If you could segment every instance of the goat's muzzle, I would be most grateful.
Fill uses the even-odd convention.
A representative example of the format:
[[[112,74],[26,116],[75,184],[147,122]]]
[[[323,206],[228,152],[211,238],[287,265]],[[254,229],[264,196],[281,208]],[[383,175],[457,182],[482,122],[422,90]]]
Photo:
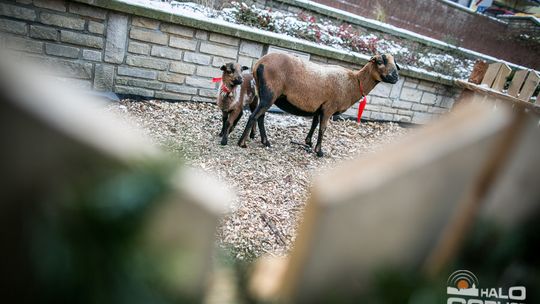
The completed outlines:
[[[243,80],[241,77],[237,77],[239,78],[235,78],[233,81],[233,85],[238,85],[242,84]]]
[[[384,76],[381,76],[382,80],[387,83],[393,84],[397,83],[399,79],[399,74],[398,76],[397,70],[393,70],[392,72]]]

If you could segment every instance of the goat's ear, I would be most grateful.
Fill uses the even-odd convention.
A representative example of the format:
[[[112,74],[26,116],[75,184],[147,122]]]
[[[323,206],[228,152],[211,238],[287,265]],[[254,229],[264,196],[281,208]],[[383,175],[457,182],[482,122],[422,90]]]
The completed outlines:
[[[221,69],[219,70],[226,71],[226,65],[222,65],[220,68]]]
[[[250,68],[246,66],[242,66],[241,70],[244,71],[249,69]]]
[[[397,70],[401,70],[399,64],[398,66],[397,62],[394,62],[397,69]]]

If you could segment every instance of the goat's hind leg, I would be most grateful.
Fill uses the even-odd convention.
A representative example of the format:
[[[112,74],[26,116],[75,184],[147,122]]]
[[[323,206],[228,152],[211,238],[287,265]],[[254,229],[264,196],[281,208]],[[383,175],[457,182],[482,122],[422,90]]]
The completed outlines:
[[[249,105],[249,106],[251,113],[253,113],[257,107],[258,103],[258,97],[254,95],[253,100]],[[249,137],[252,139],[254,139],[256,134],[257,124],[253,124],[253,126],[250,133]]]
[[[245,142],[249,132],[251,132],[256,121],[258,121],[260,131],[261,135],[261,140],[266,146],[270,146],[269,145],[264,127],[264,113],[269,109],[258,106],[256,110],[251,114],[249,118],[243,133],[240,138],[238,144],[239,146],[244,148],[247,147]]]
[[[318,110],[313,117],[313,118],[310,130],[309,131],[305,140],[306,145],[310,147],[312,147],[312,137],[316,128],[318,125],[319,123],[320,113]]]
[[[269,147],[271,146],[267,138],[266,132],[264,124],[265,113],[264,113],[257,119],[261,137],[261,142],[264,146]]]
[[[264,128],[264,122],[261,123],[261,121],[264,120],[264,115],[270,106],[264,107],[263,108],[260,104],[250,116],[247,123],[243,133],[237,144],[241,147],[246,148],[247,146],[245,141],[249,133],[252,129],[256,121],[259,121],[259,125],[261,136],[261,140],[265,145],[269,146],[268,140],[266,138],[266,134]],[[262,116],[262,120],[259,120],[261,118]]]
[[[325,114],[324,111],[321,111],[319,121],[320,119],[319,131],[317,141],[317,143],[314,150],[316,153],[318,157],[322,157],[325,154],[322,150],[322,141],[329,119],[331,116],[331,114]]]
[[[256,120],[258,120],[261,136],[261,141],[265,146],[269,146],[269,143],[266,137],[266,133],[264,127],[264,114],[271,106],[275,102],[276,98],[274,93],[268,87],[264,78],[264,65],[262,64],[257,67],[256,73],[258,81],[258,88],[259,104],[250,116],[246,126],[242,135],[238,143],[239,147],[247,147],[245,141]]]

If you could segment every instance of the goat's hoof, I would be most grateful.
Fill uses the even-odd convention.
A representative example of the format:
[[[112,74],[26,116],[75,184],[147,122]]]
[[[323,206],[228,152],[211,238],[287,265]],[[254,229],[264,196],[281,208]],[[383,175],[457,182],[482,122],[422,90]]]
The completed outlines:
[[[220,143],[222,145],[227,145],[228,141],[227,140],[223,140],[223,138]]]
[[[255,134],[251,134],[248,136],[252,139],[254,139],[255,138]]]
[[[266,141],[262,142],[263,146],[267,147],[271,147],[271,143],[270,145],[269,141]]]
[[[246,143],[238,142],[238,146],[242,148],[247,148],[247,147]]]
[[[312,142],[305,141],[307,142],[305,142],[306,146],[307,146],[311,148],[313,144],[312,143]]]
[[[317,151],[316,153],[317,157],[323,157],[324,155],[325,154],[321,151]]]

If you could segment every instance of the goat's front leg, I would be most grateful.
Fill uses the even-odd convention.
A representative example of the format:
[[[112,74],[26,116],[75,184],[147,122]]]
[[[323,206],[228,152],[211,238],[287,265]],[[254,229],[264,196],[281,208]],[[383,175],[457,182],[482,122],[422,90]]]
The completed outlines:
[[[243,114],[243,110],[241,109],[239,109],[232,113],[230,118],[229,121],[230,126],[229,127],[228,134],[230,134],[236,126],[238,122],[241,118]],[[234,116],[234,119],[230,119],[233,118]]]
[[[225,129],[222,137],[221,140],[220,144],[223,145],[227,145],[228,141],[228,134],[229,134],[228,130],[230,125],[228,119],[225,123],[224,128]]]
[[[320,120],[319,131],[317,141],[317,143],[314,150],[316,153],[318,157],[322,157],[325,154],[322,150],[322,141],[324,134],[325,130],[326,130],[329,119],[332,115],[321,112],[319,120]]]
[[[227,118],[224,123],[223,129],[223,133],[221,141],[221,145],[227,145],[228,141],[228,136],[231,130],[232,126],[232,119],[233,121],[235,117],[234,112],[232,112],[227,114]]]
[[[305,140],[306,145],[307,145],[310,147],[312,147],[312,137],[316,128],[319,123],[319,118],[320,114],[318,111],[314,116],[313,118],[311,127]]]
[[[222,111],[222,128],[220,133],[219,134],[220,138],[221,137],[225,134],[226,127],[226,123],[228,119],[228,112],[224,111]]]

